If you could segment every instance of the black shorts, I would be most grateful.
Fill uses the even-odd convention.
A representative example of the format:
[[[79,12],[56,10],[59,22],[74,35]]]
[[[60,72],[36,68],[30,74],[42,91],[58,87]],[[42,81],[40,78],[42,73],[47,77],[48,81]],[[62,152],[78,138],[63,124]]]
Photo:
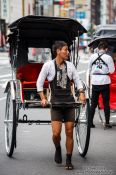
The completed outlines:
[[[75,120],[75,108],[51,108],[51,120],[54,121],[69,122],[69,121],[74,122]]]

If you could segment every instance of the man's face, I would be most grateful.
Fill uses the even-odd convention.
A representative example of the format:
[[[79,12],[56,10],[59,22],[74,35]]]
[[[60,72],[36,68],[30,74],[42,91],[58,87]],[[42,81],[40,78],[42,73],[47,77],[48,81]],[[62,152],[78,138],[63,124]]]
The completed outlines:
[[[69,53],[68,46],[66,46],[62,47],[62,48],[57,50],[57,55],[63,59],[63,60],[67,60],[69,55]]]

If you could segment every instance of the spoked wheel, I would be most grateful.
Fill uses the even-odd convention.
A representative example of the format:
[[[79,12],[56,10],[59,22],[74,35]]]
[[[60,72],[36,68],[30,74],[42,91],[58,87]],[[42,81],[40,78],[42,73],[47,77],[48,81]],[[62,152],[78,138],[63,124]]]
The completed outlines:
[[[80,106],[80,107],[76,109],[76,114],[75,129],[76,138],[78,149],[79,152],[82,157],[84,157],[86,154],[88,150],[90,137],[90,108],[89,99],[88,101],[87,99],[86,104],[85,106],[81,105]]]
[[[9,87],[7,94],[6,104],[5,119],[4,124],[5,122],[5,143],[7,155],[10,157],[12,156],[14,149],[16,146],[16,123],[17,125],[16,121],[17,123],[16,118],[16,101],[14,100],[12,100],[11,95],[11,90]]]

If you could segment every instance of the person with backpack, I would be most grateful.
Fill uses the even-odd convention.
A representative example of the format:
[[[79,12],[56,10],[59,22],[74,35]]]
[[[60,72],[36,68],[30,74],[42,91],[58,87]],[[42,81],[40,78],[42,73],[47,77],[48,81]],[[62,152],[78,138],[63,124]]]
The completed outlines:
[[[98,104],[99,95],[101,94],[103,99],[104,108],[105,118],[105,122],[104,127],[106,128],[110,128],[112,127],[110,123],[110,107],[109,102],[110,92],[110,88],[109,86],[111,82],[109,74],[113,73],[115,69],[113,59],[108,53],[107,55],[108,49],[108,43],[105,41],[101,41],[98,46],[98,52],[91,55],[89,62],[88,69],[89,67],[89,79],[91,78],[92,91],[91,104],[90,110],[91,118],[91,127],[94,128],[95,128],[95,126],[93,122],[94,114],[95,114],[95,110]]]

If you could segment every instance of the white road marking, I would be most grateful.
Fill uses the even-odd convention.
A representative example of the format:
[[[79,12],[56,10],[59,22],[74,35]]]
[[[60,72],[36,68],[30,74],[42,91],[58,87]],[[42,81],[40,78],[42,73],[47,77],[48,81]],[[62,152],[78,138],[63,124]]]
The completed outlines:
[[[0,65],[4,65],[9,64],[9,60],[0,60]]]
[[[0,100],[1,101],[6,99],[6,97],[1,97]]]
[[[7,65],[9,64],[5,65],[6,66],[2,65],[2,67],[0,64],[0,69],[9,68],[11,68],[11,65]]]
[[[116,115],[114,115],[110,117],[115,118],[116,118]]]
[[[10,77],[12,75],[10,74],[6,74],[4,75],[0,75],[0,78]]]
[[[0,84],[0,86],[3,88],[5,88],[7,84],[8,81],[4,82],[6,83]]]
[[[10,78],[5,78],[7,79],[0,79],[0,82],[4,82],[3,83],[10,80],[8,79]]]
[[[32,131],[27,131],[29,130],[25,131],[27,130],[22,131],[25,133],[30,133]]]
[[[3,88],[5,88],[7,84],[7,83],[11,78],[11,74],[6,74],[4,75],[0,75],[0,86]]]

